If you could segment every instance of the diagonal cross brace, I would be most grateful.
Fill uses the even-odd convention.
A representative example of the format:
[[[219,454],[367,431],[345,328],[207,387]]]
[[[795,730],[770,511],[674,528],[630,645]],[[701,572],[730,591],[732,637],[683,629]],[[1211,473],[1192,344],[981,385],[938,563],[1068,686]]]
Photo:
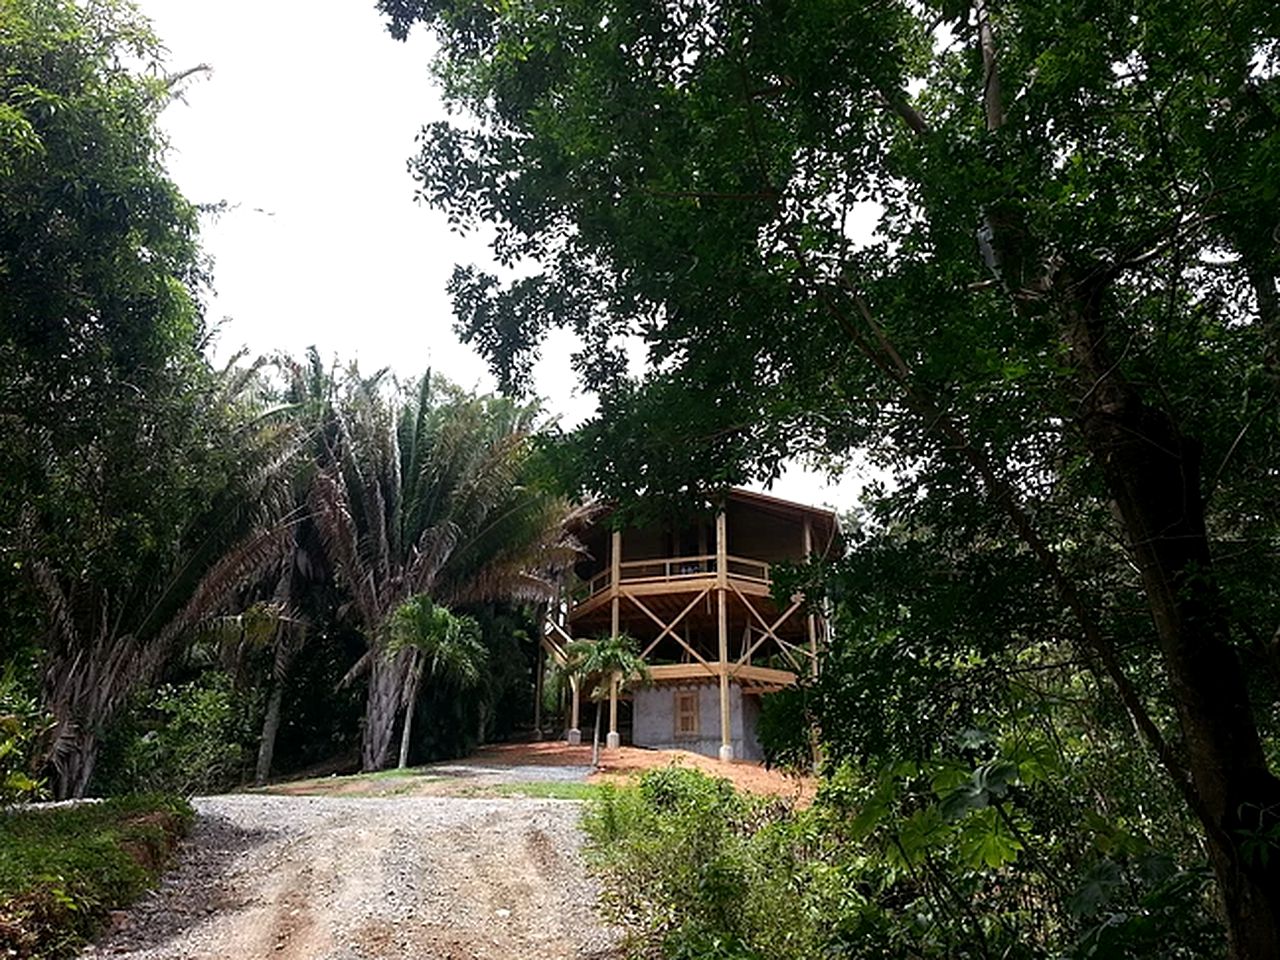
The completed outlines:
[[[788,643],[777,636],[776,630],[792,616],[803,604],[803,598],[795,600],[771,626],[731,580],[729,586],[752,615],[759,623],[764,632],[762,636],[752,644],[735,665],[741,667],[766,639],[773,639],[791,664],[799,671],[800,665],[790,651],[802,649]]]
[[[705,659],[674,631],[679,624],[684,618],[711,589],[707,587],[693,599],[669,625],[665,623],[647,607],[634,596],[626,592],[622,594],[654,621],[662,630],[658,637],[649,644],[641,654],[642,659],[648,656],[661,640],[670,635],[701,664],[711,670],[710,666]]]

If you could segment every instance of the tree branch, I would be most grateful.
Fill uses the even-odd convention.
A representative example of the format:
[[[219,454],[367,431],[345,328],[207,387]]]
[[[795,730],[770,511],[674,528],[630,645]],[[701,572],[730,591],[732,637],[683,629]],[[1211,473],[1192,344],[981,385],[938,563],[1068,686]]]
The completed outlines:
[[[1004,122],[1004,117],[997,56],[988,0],[975,0],[974,7],[978,23],[979,40],[982,53],[984,69],[984,108],[987,130],[993,132],[1001,128]]]
[[[1048,576],[1056,593],[1081,629],[1092,669],[1111,680],[1132,723],[1153,751],[1191,809],[1206,823],[1211,822],[1182,760],[1155,724],[1093,613],[1092,608],[1059,563],[1058,557],[1041,537],[1012,486],[950,416],[918,388],[907,364],[876,320],[862,296],[845,282],[841,286],[853,301],[871,339],[826,291],[809,268],[803,251],[793,242],[793,253],[818,290],[824,307],[856,348],[901,390],[907,407],[923,421],[928,431],[938,434],[961,455],[979,477],[988,496],[1010,522],[1020,540],[1028,547]]]
[[[899,116],[914,133],[920,136],[928,134],[931,129],[926,120],[901,92],[892,95],[880,88],[877,93],[885,107]]]

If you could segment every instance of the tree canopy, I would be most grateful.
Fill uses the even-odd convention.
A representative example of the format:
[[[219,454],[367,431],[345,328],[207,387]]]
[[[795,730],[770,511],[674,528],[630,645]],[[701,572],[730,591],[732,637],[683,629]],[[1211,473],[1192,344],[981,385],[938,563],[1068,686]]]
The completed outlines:
[[[146,783],[218,785],[243,774],[241,731],[260,729],[258,779],[268,778],[279,735],[289,763],[329,758],[358,733],[350,695],[334,689],[355,664],[373,665],[374,679],[366,703],[379,766],[403,703],[384,711],[378,693],[401,697],[407,656],[382,657],[391,615],[400,603],[419,593],[477,619],[476,643],[508,653],[511,662],[464,705],[468,732],[438,737],[439,717],[418,729],[445,753],[483,736],[499,701],[531,681],[526,602],[543,594],[576,551],[561,522],[573,509],[531,479],[538,424],[535,406],[465,394],[436,377],[406,392],[389,376],[324,364],[314,349],[301,361],[283,356],[213,368],[201,304],[208,268],[198,246],[197,211],[168,178],[159,118],[187,74],[167,74],[161,45],[140,13],[124,1],[2,0],[0,4],[0,586],[6,601],[0,611],[0,713],[24,719],[2,746],[25,793],[47,779],[58,797]],[[185,757],[216,757],[216,769],[179,770]]]
[[[602,394],[600,413],[575,442],[573,469],[590,489],[632,500],[775,476],[787,455],[838,465],[860,450],[893,476],[892,489],[866,516],[872,538],[897,524],[907,543],[874,542],[920,580],[914,636],[949,673],[961,650],[1014,655],[1063,643],[1146,750],[1206,842],[1232,951],[1243,958],[1280,951],[1280,859],[1250,845],[1276,833],[1280,786],[1274,774],[1277,517],[1268,506],[1277,463],[1280,234],[1280,10],[1265,0],[1166,0],[1134,7],[1099,1],[950,4],[535,2],[518,6],[382,0],[395,36],[425,22],[441,44],[436,72],[458,117],[427,126],[414,165],[423,198],[464,229],[492,223],[498,259],[524,268],[513,282],[463,264],[451,281],[460,332],[489,357],[504,385],[519,387],[546,332],[564,326],[580,334],[579,376]],[[893,629],[911,580],[898,579],[873,620],[878,633]],[[647,374],[628,378],[622,354],[627,337],[646,346]],[[939,702],[910,700],[897,715],[905,721]],[[951,619],[973,622],[949,648]]]
[[[167,177],[157,118],[174,91],[163,71],[160,46],[143,19],[128,4],[6,1],[0,7],[0,381],[0,537],[7,640],[38,648],[45,704],[57,719],[46,745],[60,796],[85,790],[103,725],[133,690],[153,679],[180,632],[216,609],[263,558],[277,532],[271,514],[294,436],[291,425],[269,418],[250,421],[252,370],[213,370],[203,354],[206,335],[197,300],[205,273],[196,240],[196,212]]]
[[[196,242],[196,213],[168,178],[163,166],[164,146],[155,121],[172,94],[160,68],[159,44],[132,8],[117,2],[85,8],[70,2],[37,3],[6,0],[0,10],[0,279],[0,409],[5,419],[3,458],[3,525],[12,532],[23,508],[55,530],[77,511],[103,511],[102,537],[131,536],[135,545],[170,536],[175,503],[160,511],[158,498],[169,485],[155,482],[161,470],[170,477],[190,468],[171,456],[190,401],[184,389],[203,364],[198,348],[204,336],[196,294],[204,276]]]

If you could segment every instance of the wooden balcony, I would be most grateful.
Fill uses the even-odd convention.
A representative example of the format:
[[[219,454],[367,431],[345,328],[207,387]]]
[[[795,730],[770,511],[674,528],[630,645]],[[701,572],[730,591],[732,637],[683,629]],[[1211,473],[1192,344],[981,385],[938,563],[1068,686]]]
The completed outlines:
[[[697,591],[717,581],[717,557],[712,554],[620,562],[616,566],[619,584],[640,595],[672,592]],[[738,556],[725,555],[726,577],[745,591],[760,596],[768,596],[771,588],[771,567],[767,562]],[[614,595],[614,569],[607,569],[581,584],[572,594],[572,614],[585,614],[597,608]]]

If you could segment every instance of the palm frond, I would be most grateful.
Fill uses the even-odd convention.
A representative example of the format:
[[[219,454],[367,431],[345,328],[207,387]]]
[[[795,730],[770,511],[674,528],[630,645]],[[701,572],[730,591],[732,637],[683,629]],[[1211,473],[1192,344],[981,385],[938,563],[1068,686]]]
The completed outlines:
[[[217,613],[243,585],[262,573],[273,563],[278,563],[290,547],[293,532],[289,526],[279,526],[270,529],[255,531],[222,556],[204,576],[178,614],[167,622],[157,635],[156,644],[159,651],[165,652],[175,638],[201,621]]]
[[[34,579],[45,600],[45,605],[53,638],[65,649],[77,649],[78,632],[68,599],[58,579],[47,562],[41,557],[33,563]]]
[[[317,477],[311,492],[312,515],[328,555],[340,580],[351,596],[363,625],[368,629],[373,629],[381,618],[382,612],[377,589],[371,573],[363,562],[359,542],[359,532],[351,511],[343,477],[340,471],[324,471]]]
[[[344,689],[348,687],[363,675],[369,671],[376,656],[380,655],[380,651],[376,651],[372,646],[363,653],[338,682],[338,689]]]

